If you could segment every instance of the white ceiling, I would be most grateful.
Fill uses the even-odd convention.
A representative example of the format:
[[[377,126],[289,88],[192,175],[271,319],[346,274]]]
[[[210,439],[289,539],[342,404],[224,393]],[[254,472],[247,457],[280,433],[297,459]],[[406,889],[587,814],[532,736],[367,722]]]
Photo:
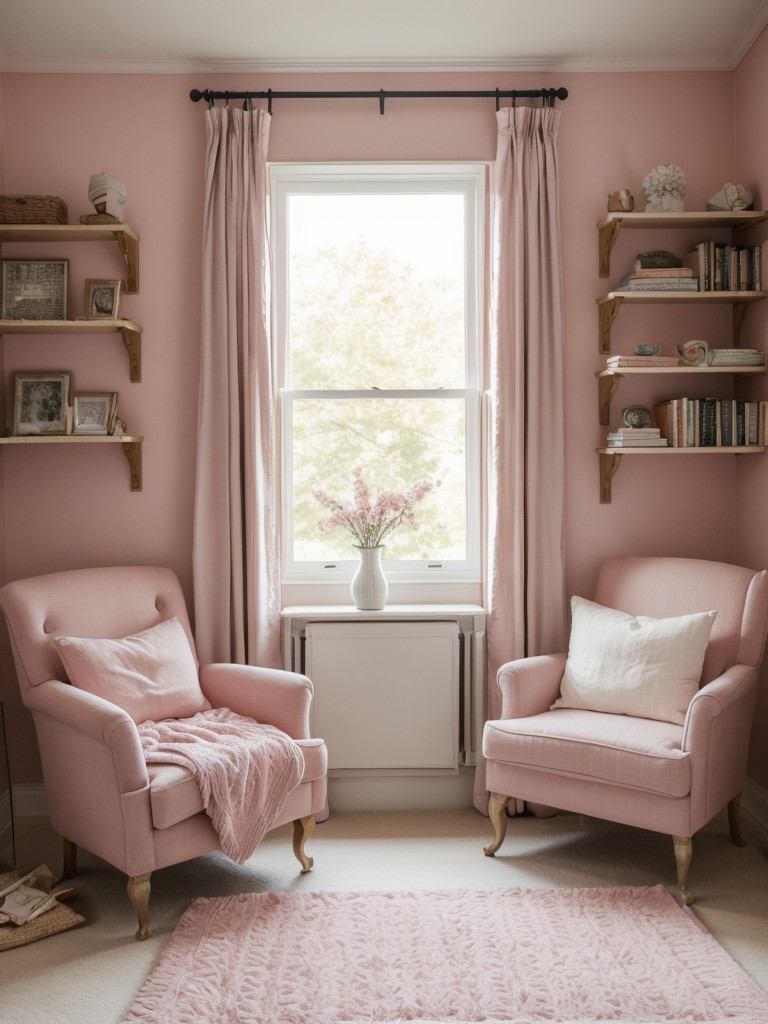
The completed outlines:
[[[768,22],[768,0],[270,0],[0,0],[0,72],[103,72],[142,73],[296,71],[528,70],[532,71],[733,70]]]

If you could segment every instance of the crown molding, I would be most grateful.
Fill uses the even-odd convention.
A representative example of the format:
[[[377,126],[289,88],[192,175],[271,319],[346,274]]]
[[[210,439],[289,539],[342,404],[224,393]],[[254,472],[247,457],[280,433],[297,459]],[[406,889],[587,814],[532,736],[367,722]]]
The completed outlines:
[[[0,74],[88,74],[99,75],[268,74],[421,73],[566,73],[680,72],[733,71],[768,22],[768,0],[766,0],[766,15],[762,24],[752,32],[743,34],[736,49],[726,58],[675,58],[653,59],[599,58],[499,58],[483,59],[469,58],[381,59],[312,59],[157,60],[32,60],[0,57]]]
[[[746,26],[730,53],[729,58],[734,69],[738,66],[756,41],[768,23],[768,0],[763,0]]]

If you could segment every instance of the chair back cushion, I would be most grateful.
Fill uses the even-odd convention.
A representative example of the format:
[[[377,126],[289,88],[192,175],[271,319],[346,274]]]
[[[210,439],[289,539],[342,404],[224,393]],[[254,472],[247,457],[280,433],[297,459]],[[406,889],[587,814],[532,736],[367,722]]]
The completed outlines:
[[[30,687],[52,679],[68,679],[54,639],[60,636],[95,638],[124,638],[174,618],[178,620],[187,636],[194,663],[197,668],[194,643],[184,598],[178,578],[169,568],[133,566],[77,569],[15,581],[0,588],[0,605],[5,613],[22,694]]]
[[[117,639],[99,639],[57,636],[55,641],[67,674],[72,684],[115,704],[127,712],[136,723],[174,718],[187,718],[211,708],[200,687],[197,666],[185,632],[178,619],[174,617],[131,636]]]
[[[759,665],[763,657],[768,619],[768,572],[705,560],[650,556],[618,556],[606,559],[600,570],[594,600],[601,605],[636,615],[664,618],[714,610],[717,614],[710,635],[701,676],[702,686],[717,677],[733,664]]]

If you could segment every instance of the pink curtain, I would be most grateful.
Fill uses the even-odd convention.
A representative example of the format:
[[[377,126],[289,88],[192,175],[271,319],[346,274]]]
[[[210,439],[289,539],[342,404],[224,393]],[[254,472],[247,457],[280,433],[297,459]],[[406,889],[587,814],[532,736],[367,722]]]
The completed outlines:
[[[266,159],[271,115],[260,111],[210,107],[206,113],[207,136],[202,273],[202,328],[193,558],[196,640],[201,663],[218,661],[281,667],[278,539],[275,504],[276,442],[274,416],[275,370],[269,335]]]
[[[566,649],[566,606],[564,576],[564,343],[559,211],[558,162],[556,140],[561,111],[551,108],[504,108],[498,112],[497,156],[492,174],[492,233],[491,356],[493,377],[495,498],[490,553],[487,642],[489,668],[485,718],[497,718],[500,710],[495,678],[500,664],[513,659]],[[475,805],[486,812],[485,767],[481,761],[476,774]]]

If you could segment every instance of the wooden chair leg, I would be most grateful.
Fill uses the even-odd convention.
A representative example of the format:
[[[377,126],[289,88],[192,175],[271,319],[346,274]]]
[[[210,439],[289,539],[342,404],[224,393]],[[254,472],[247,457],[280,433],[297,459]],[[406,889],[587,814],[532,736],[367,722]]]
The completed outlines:
[[[731,840],[735,846],[742,847],[746,845],[740,829],[740,814],[741,792],[728,803],[728,817]]]
[[[139,876],[132,876],[128,878],[127,890],[129,898],[137,914],[139,927],[136,933],[136,939],[141,941],[150,937],[151,933],[148,908],[150,893],[150,872]]]
[[[75,876],[77,869],[77,845],[62,835],[62,853],[63,859],[62,878],[71,878]]]
[[[484,854],[490,857],[494,856],[503,843],[506,833],[507,824],[506,807],[507,803],[510,798],[506,795],[497,793],[490,793],[488,809],[490,819],[494,827],[495,833],[494,841],[484,849]]]
[[[313,858],[306,854],[304,848],[306,841],[310,838],[314,831],[316,823],[314,815],[309,815],[293,821],[293,851],[302,866],[302,873],[306,873],[310,871],[313,865]]]
[[[692,855],[692,841],[690,837],[684,837],[674,836],[673,839],[677,870],[677,883],[686,906],[691,906],[694,902],[695,897],[686,887],[687,875]]]

